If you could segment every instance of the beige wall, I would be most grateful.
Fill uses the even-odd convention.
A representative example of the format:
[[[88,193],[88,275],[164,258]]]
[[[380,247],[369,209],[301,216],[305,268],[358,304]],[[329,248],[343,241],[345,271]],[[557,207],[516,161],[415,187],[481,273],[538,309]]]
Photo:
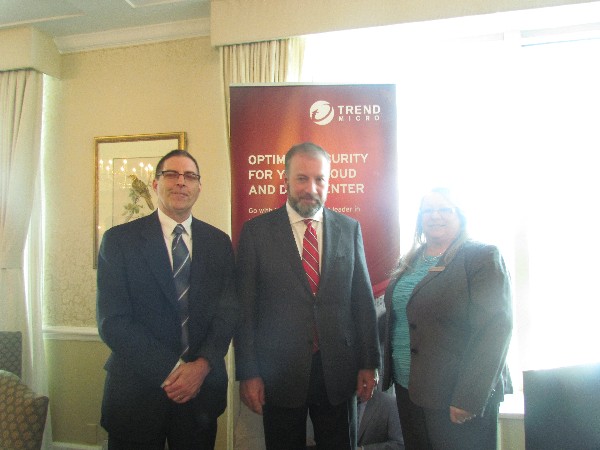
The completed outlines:
[[[106,438],[107,434],[100,426],[100,407],[102,396],[105,373],[102,367],[109,353],[108,349],[102,342],[56,340],[46,340],[45,345],[48,369],[50,406],[53,440],[59,442],[89,445],[98,445]]]
[[[498,450],[525,450],[525,437],[524,422],[522,417],[516,416],[511,417],[500,417],[499,422],[498,433],[499,437],[498,442]]]
[[[44,125],[46,194],[45,321],[45,326],[95,327],[96,272],[93,267],[94,185],[94,136],[100,136],[182,131],[187,132],[188,150],[199,160],[202,176],[202,193],[193,211],[195,216],[230,233],[230,174],[219,50],[211,47],[208,36],[177,41],[62,55],[62,79],[48,79],[45,110],[49,112]],[[46,340],[49,373],[54,441],[89,444],[101,441],[106,436],[98,425],[104,372],[101,368],[109,351],[101,342],[68,340]],[[226,448],[226,426],[221,422],[218,448]]]
[[[94,136],[101,136],[180,131],[187,132],[188,148],[201,165],[203,190],[194,210],[196,216],[228,232],[230,228],[230,193],[229,160],[226,137],[225,112],[218,50],[210,46],[208,38],[193,39],[115,49],[63,55],[61,80],[51,80],[46,108],[51,114],[45,124],[46,157],[45,164],[47,184],[46,199],[46,222],[45,325],[95,326],[95,271],[93,267],[94,189]]]

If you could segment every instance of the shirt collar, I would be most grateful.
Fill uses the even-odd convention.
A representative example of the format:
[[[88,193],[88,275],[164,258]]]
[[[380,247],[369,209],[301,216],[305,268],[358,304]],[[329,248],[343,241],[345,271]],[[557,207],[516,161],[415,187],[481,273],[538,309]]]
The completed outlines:
[[[323,208],[320,208],[314,216],[309,218],[302,217],[289,203],[289,200],[286,204],[286,208],[291,225],[306,219],[310,219],[314,221],[321,222],[323,221]]]
[[[158,210],[158,214],[160,223],[163,230],[164,234],[168,236],[172,235],[173,230],[178,223],[159,209]],[[191,213],[185,221],[181,222],[187,234],[191,237],[191,230],[192,216]]]

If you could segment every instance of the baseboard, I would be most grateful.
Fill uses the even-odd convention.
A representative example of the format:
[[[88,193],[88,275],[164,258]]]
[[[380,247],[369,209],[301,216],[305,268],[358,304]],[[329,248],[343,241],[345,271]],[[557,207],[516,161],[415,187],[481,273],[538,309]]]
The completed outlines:
[[[91,445],[79,444],[59,442],[53,442],[52,450],[103,450],[103,445]]]

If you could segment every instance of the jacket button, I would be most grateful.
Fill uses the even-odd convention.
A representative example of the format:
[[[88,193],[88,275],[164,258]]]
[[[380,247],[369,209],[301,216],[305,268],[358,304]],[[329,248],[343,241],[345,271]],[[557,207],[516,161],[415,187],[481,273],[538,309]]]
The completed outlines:
[[[412,353],[410,354],[418,354],[418,350],[414,348],[411,348],[410,352]]]
[[[415,330],[417,327],[417,325],[413,323],[410,323],[409,325],[410,329]]]

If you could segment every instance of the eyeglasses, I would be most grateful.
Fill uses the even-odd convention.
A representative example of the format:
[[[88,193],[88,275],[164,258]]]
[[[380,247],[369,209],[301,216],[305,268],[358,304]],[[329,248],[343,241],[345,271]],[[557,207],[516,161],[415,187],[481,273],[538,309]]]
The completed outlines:
[[[156,174],[159,176],[163,176],[165,180],[173,182],[178,181],[180,176],[184,177],[185,181],[190,182],[195,182],[200,180],[200,175],[193,172],[188,172],[180,173],[176,171],[172,170],[165,170]]]
[[[421,215],[430,217],[435,213],[437,212],[440,216],[447,217],[451,215],[455,212],[455,208],[451,207],[446,207],[444,208],[433,209],[431,208],[422,209],[420,212]]]

